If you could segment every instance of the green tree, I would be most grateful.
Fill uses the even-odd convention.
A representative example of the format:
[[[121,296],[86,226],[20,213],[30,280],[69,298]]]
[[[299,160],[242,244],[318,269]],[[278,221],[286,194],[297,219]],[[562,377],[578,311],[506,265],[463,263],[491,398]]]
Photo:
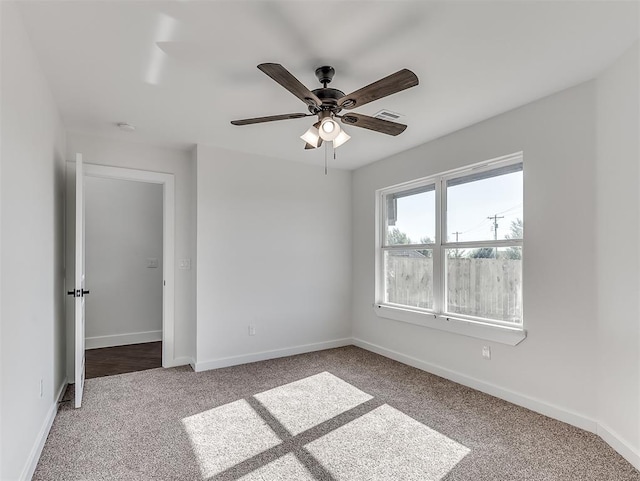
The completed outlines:
[[[392,231],[388,231],[387,236],[387,245],[393,245],[410,244],[411,240],[406,233],[402,232],[396,227],[390,230]]]
[[[427,249],[423,249],[417,251],[421,253],[421,254],[428,258],[432,258],[432,250]],[[420,239],[420,243],[423,244],[433,244],[434,242],[429,236],[425,236]]]
[[[523,236],[523,219],[518,218],[511,222],[510,230],[510,234],[506,235],[505,238],[510,239],[521,239]]]
[[[454,249],[448,250],[448,258],[453,258],[458,259],[466,257],[466,251],[463,249],[459,249],[458,248]]]
[[[506,252],[498,252],[497,249],[489,247],[483,247],[481,248],[475,249],[468,254],[468,257],[473,258],[494,258],[498,257],[513,260],[521,260],[521,247],[511,247],[507,248]],[[522,239],[523,233],[523,223],[522,219],[518,218],[511,222],[510,233],[504,236],[507,239]]]
[[[510,234],[505,235],[506,239],[523,239],[523,219],[518,218],[511,222],[510,230]],[[506,254],[506,258],[513,260],[521,260],[522,256],[521,247],[508,247]]]
[[[484,247],[476,249],[475,249],[471,251],[468,255],[469,258],[495,258],[494,248],[488,247]]]

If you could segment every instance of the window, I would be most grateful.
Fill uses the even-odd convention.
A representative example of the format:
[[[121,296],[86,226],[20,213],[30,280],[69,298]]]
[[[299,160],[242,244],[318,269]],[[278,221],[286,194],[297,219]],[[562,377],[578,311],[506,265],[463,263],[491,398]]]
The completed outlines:
[[[522,267],[524,222],[523,213],[523,161],[520,153],[440,175],[381,190],[378,196],[379,220],[377,250],[377,306],[430,317],[446,321],[455,320],[522,330]]]
[[[387,273],[386,279],[387,285],[385,302],[428,309],[433,309],[433,245],[436,233],[435,200],[435,184],[431,183],[419,187],[385,195],[386,213],[384,252],[384,268]],[[405,248],[414,245],[419,248]]]

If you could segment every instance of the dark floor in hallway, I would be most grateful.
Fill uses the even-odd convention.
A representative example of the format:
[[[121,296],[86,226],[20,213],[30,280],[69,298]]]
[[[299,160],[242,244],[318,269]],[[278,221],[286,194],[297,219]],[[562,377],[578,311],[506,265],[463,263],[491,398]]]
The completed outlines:
[[[85,369],[85,378],[88,379],[145,370],[162,367],[162,341],[146,343],[86,350],[85,355],[86,360]]]

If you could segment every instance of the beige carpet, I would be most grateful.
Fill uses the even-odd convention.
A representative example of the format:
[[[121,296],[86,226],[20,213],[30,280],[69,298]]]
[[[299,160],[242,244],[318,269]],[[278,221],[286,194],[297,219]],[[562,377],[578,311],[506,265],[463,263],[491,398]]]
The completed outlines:
[[[65,405],[59,411],[35,473],[34,480],[234,480],[253,481],[476,480],[548,480],[613,481],[640,480],[640,474],[597,436],[416,369],[354,347],[348,347],[195,374],[190,368],[158,369],[86,381],[84,405],[79,411]]]

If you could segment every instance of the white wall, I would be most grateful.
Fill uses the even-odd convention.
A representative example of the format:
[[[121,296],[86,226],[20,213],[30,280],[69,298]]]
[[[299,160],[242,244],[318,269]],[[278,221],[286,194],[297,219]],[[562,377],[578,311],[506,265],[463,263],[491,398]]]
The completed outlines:
[[[198,257],[197,288],[197,369],[205,369],[347,343],[350,336],[351,262],[351,172],[332,169],[326,177],[322,168],[299,163],[233,152],[199,144],[197,151],[197,246]],[[248,324],[256,324],[256,336],[248,336]]]
[[[598,417],[603,428],[609,432],[602,436],[613,435],[624,445],[616,446],[621,453],[625,449],[635,453],[636,465],[640,470],[640,242],[640,152],[638,146],[640,133],[639,110],[638,43],[627,52],[597,79],[598,90],[597,105],[598,113],[597,214],[598,356]]]
[[[353,273],[354,277],[353,328],[354,337],[387,354],[394,352],[417,365],[550,414],[595,431],[596,395],[594,381],[596,336],[595,201],[596,174],[595,81],[577,86],[394,156],[356,170],[353,174]],[[523,150],[524,154],[524,204],[525,230],[523,272],[524,323],[529,335],[520,345],[513,347],[377,317],[373,311],[374,293],[374,193],[376,189]],[[492,360],[482,361],[481,348],[488,343],[492,349]]]
[[[173,174],[175,179],[175,257],[176,261],[175,272],[175,308],[174,357],[181,363],[188,363],[195,355],[194,349],[195,341],[195,307],[193,295],[195,288],[195,270],[178,269],[177,265],[180,259],[194,258],[195,220],[193,209],[193,199],[195,161],[191,151],[99,137],[77,133],[67,133],[67,159],[74,160],[76,151],[82,153],[84,162],[88,163],[167,173]],[[73,372],[72,363],[68,368],[68,372]]]
[[[86,344],[88,348],[112,346],[162,339],[162,315],[163,277],[162,273],[163,239],[163,186],[157,184],[95,177],[87,176],[85,180],[85,208],[86,276],[91,293],[86,300]],[[149,267],[148,259],[156,259],[156,267]]]
[[[2,327],[1,350],[1,454],[0,479],[13,480],[29,477],[38,457],[57,407],[57,397],[65,379],[64,360],[63,271],[62,258],[64,135],[57,109],[24,28],[21,16],[14,3],[1,2],[1,60],[1,160],[2,164],[1,195],[1,298],[0,318]],[[39,395],[41,379],[43,384],[43,396]]]

